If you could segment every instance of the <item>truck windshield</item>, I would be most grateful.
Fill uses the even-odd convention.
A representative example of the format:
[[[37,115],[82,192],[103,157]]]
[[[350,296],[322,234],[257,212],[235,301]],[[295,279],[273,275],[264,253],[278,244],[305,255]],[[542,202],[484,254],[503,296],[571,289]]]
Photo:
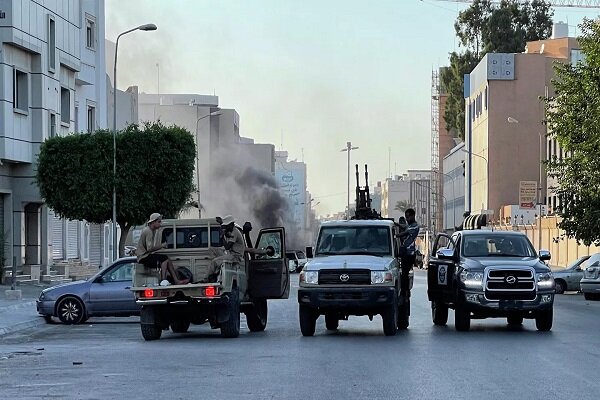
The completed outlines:
[[[462,242],[462,253],[464,257],[535,257],[536,253],[527,236],[502,234],[496,231],[487,234],[469,235],[463,235]]]
[[[379,256],[387,256],[391,255],[391,247],[390,228],[383,226],[358,226],[356,227],[325,227],[321,229],[316,249],[316,255],[344,255],[361,254]]]

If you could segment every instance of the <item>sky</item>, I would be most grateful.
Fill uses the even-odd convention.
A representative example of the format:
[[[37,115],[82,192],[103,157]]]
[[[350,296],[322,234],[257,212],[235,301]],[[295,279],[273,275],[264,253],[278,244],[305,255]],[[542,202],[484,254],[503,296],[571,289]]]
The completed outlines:
[[[291,158],[307,162],[308,186],[319,214],[323,215],[345,210],[347,194],[347,153],[341,151],[349,140],[359,149],[351,151],[352,164],[368,164],[371,184],[390,176],[403,174],[409,169],[429,169],[431,140],[431,71],[447,64],[448,53],[459,49],[452,26],[459,11],[466,8],[465,4],[434,0],[106,0],[106,38],[114,41],[119,33],[144,23],[155,23],[159,30],[152,32],[135,32],[121,38],[119,44],[118,88],[138,85],[140,92],[157,93],[159,78],[161,93],[217,94],[221,108],[235,108],[240,115],[240,134],[288,151]],[[553,20],[569,22],[571,37],[577,34],[577,25],[585,17],[597,17],[598,10],[557,8]]]

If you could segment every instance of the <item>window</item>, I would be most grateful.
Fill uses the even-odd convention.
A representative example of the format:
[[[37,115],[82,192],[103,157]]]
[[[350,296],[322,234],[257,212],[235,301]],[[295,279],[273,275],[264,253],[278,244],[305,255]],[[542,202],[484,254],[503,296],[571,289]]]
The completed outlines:
[[[103,276],[103,282],[111,282],[130,281],[132,280],[133,272],[135,267],[135,263],[123,263],[114,268],[109,272]]]
[[[49,137],[51,138],[56,136],[56,114],[52,113],[50,113],[49,116],[49,128],[48,133],[49,131]]]
[[[14,68],[13,81],[13,108],[22,112],[27,113],[28,111],[28,74],[24,72]]]
[[[49,15],[48,22],[48,67],[50,72],[54,72],[56,67],[56,25],[55,21],[52,16]]]
[[[88,17],[86,17],[86,47],[90,49],[95,49],[95,22],[92,18]]]
[[[582,51],[583,50],[577,49],[572,49],[570,53],[571,63],[572,64],[576,64],[581,61],[581,62],[585,62],[585,56]]]
[[[70,90],[67,88],[61,87],[61,123],[68,125],[70,124]]]
[[[93,106],[88,105],[87,108],[87,133],[91,133],[95,131],[96,123],[95,107]]]

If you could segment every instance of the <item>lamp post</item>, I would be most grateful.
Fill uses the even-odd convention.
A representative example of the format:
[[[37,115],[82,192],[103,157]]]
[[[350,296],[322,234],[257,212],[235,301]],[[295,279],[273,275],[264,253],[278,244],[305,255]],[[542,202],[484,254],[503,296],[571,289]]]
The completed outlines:
[[[351,150],[355,150],[359,148],[360,147],[352,147],[352,146],[351,142],[347,142],[347,147],[339,151],[343,152],[347,152],[347,158],[348,162],[347,167],[348,176],[347,185],[347,208],[346,219],[349,220],[350,218],[350,154]]]
[[[199,166],[199,122],[204,119],[213,116],[218,116],[222,114],[222,111],[218,110],[210,113],[197,119],[196,124],[196,173],[197,195],[198,218],[201,219],[201,211],[202,209],[200,201],[200,189]],[[209,133],[208,137],[209,141],[208,152],[211,153],[210,144],[210,126],[209,128]]]
[[[455,192],[455,184],[454,186],[455,181],[455,177],[445,173],[441,173],[445,176],[448,177],[452,180],[453,201],[452,205],[453,207],[453,230],[456,226],[455,221],[455,203],[456,199]]]
[[[542,131],[538,132],[539,136],[539,171],[537,193],[537,199],[536,201],[539,208],[538,217],[538,251],[541,250],[542,243],[541,226],[542,205],[541,201],[542,181],[542,168],[544,159],[543,154],[543,146]],[[506,119],[509,124],[519,124],[519,120],[510,116]]]
[[[480,155],[472,152],[463,148],[462,151],[470,155],[470,156],[474,156],[480,158],[484,160],[486,164],[486,180],[487,184],[486,201],[486,210],[489,206],[489,164],[488,159],[483,156]]]
[[[113,242],[113,261],[118,258],[117,239],[117,221],[116,198],[116,144],[117,116],[117,65],[118,45],[120,37],[124,35],[137,30],[146,31],[153,31],[157,29],[156,24],[144,24],[121,33],[117,37],[115,45],[114,65],[113,74],[113,200],[112,208]]]

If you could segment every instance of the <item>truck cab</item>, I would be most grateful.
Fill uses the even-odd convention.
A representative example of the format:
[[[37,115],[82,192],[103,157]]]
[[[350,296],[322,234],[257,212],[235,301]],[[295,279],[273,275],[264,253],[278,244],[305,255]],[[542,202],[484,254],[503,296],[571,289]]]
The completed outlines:
[[[256,248],[271,248],[270,255],[251,255],[246,252],[243,264],[226,262],[220,270],[216,282],[207,282],[209,264],[215,255],[214,248],[221,248],[220,225],[216,219],[184,219],[180,220],[163,220],[160,234],[167,247],[159,252],[168,256],[176,269],[186,269],[192,276],[191,284],[159,286],[160,271],[156,268],[147,268],[137,263],[132,288],[137,304],[141,306],[141,331],[145,340],[159,339],[163,330],[171,329],[175,333],[187,332],[191,324],[209,323],[213,329],[220,329],[222,337],[238,337],[240,330],[240,313],[245,313],[249,331],[261,331],[266,328],[268,311],[267,300],[289,298],[290,276],[285,256],[286,246],[284,228],[280,227],[261,229],[256,240]],[[247,249],[254,247],[250,236],[251,224],[247,222],[243,227],[235,226],[243,235]]]
[[[431,303],[432,317],[434,325],[446,325],[448,318],[448,308],[454,309],[455,327],[457,331],[469,331],[471,319],[498,318],[506,318],[509,325],[521,325],[524,318],[535,319],[537,330],[548,331],[552,328],[555,286],[552,272],[544,262],[550,260],[550,253],[543,250],[538,254],[529,240],[523,233],[510,231],[495,231],[487,229],[475,229],[456,232],[451,236],[443,233],[437,234],[428,262],[428,297]]]

